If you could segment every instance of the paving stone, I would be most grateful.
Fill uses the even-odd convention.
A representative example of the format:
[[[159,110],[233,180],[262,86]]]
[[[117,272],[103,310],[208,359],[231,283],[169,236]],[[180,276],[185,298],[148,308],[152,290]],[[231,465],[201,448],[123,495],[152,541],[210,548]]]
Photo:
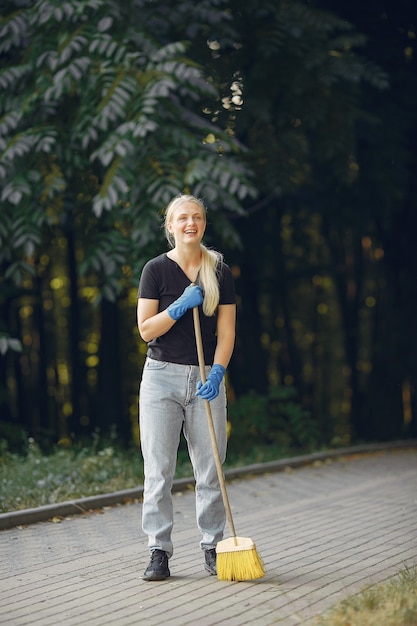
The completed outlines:
[[[261,473],[258,466],[254,475],[238,476],[227,483],[237,535],[253,538],[266,567],[266,577],[255,581],[237,582],[219,581],[205,572],[195,520],[194,492],[187,488],[174,494],[174,555],[170,562],[171,578],[163,582],[149,583],[140,579],[149,559],[141,524],[141,505],[139,501],[65,518],[58,523],[43,522],[0,531],[0,625],[5,626],[106,626],[154,626],[277,625],[290,626],[312,624],[315,617],[345,597],[393,576],[405,567],[417,565],[417,535],[414,528],[417,515],[417,451],[413,448],[346,455],[282,471]]]

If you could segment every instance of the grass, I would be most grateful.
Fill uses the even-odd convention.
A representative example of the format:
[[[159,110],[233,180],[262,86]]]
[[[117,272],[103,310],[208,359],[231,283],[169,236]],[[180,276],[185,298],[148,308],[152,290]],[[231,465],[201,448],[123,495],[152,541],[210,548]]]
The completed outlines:
[[[127,450],[119,448],[115,440],[101,441],[97,436],[88,446],[74,445],[70,447],[56,446],[49,454],[44,453],[33,439],[29,438],[26,454],[18,454],[8,451],[6,443],[0,441],[0,513],[25,509],[136,487],[143,484],[143,459],[139,448],[134,446]],[[290,455],[290,451],[274,447],[262,448],[254,448],[250,454],[242,456],[231,452],[224,468],[234,467],[283,458]],[[192,476],[192,469],[185,446],[181,444],[178,456],[176,478]]]
[[[358,595],[351,596],[334,607],[314,622],[315,626],[417,626],[417,566],[403,569],[396,577],[387,582],[375,585],[366,589]]]

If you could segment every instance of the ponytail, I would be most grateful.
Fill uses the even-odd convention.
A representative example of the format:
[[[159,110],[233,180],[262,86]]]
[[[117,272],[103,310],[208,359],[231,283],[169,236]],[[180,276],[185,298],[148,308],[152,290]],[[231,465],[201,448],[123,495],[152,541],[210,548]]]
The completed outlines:
[[[223,260],[221,253],[209,249],[203,244],[201,244],[202,258],[202,262],[199,276],[201,285],[204,292],[203,311],[206,316],[213,316],[219,303],[220,297],[219,282],[218,280],[220,267]]]

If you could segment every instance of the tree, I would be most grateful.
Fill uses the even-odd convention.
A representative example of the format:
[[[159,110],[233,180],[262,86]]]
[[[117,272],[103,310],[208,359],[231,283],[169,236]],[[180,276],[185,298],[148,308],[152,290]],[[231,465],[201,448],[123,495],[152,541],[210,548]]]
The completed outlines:
[[[2,287],[22,286],[27,275],[37,276],[41,251],[50,250],[54,237],[65,237],[70,304],[68,329],[72,356],[71,431],[79,432],[85,368],[80,357],[80,276],[92,284],[98,299],[116,301],[160,239],[159,212],[172,196],[186,189],[206,199],[215,214],[214,227],[225,237],[234,237],[228,214],[241,211],[241,201],[255,193],[248,168],[241,162],[239,143],[201,112],[205,101],[216,97],[216,87],[206,79],[201,67],[187,56],[187,41],[172,39],[172,29],[161,27],[161,13],[144,0],[134,0],[121,4],[102,0],[41,0],[34,2],[17,0],[4,3],[2,10],[0,53],[4,62],[0,75],[0,137],[1,165],[0,266],[4,277]],[[202,23],[220,22],[226,18],[220,3],[214,0],[197,9],[187,2],[178,3],[177,9],[195,20],[188,25],[198,32]],[[164,8],[172,15],[170,1]]]
[[[261,195],[241,233],[246,250],[252,250],[249,274],[256,277],[242,307],[247,327],[258,328],[258,346],[251,337],[251,354],[263,354],[268,366],[236,377],[262,392],[266,381],[287,379],[296,385],[303,403],[313,410],[318,421],[328,414],[329,431],[358,440],[387,439],[415,433],[417,396],[415,392],[416,354],[414,323],[416,312],[415,180],[416,97],[415,46],[415,8],[412,2],[342,3],[320,1],[297,3],[247,3],[234,9],[241,20],[238,29],[246,34],[240,48],[244,107],[237,126],[238,137],[249,146],[248,157],[255,171]],[[251,357],[242,344],[244,365]]]
[[[94,0],[83,2],[52,2],[45,0],[28,6],[3,18],[2,52],[10,61],[0,75],[3,90],[2,113],[2,199],[5,209],[2,213],[2,259],[9,262],[6,276],[18,281],[22,260],[13,258],[13,253],[29,258],[42,239],[43,228],[60,224],[77,226],[86,252],[83,264],[84,273],[92,268],[102,276],[102,293],[113,299],[120,290],[121,269],[125,263],[140,260],[140,250],[156,237],[157,211],[174,194],[189,186],[212,203],[233,211],[240,211],[240,201],[252,191],[246,183],[247,171],[232,154],[239,146],[196,109],[216,92],[193,61],[187,60],[185,43],[173,40],[163,45],[138,27],[139,20],[131,17],[145,9],[146,2],[127,2],[122,9],[117,3]]]
[[[369,3],[365,8],[355,0],[347,6],[344,2],[337,7],[338,12],[353,22],[366,36],[365,54],[379,64],[389,76],[390,86],[382,98],[372,90],[363,90],[363,107],[372,112],[374,124],[358,124],[358,171],[354,200],[358,213],[367,217],[369,230],[365,233],[365,263],[374,265],[373,285],[369,297],[373,298],[372,317],[372,341],[369,349],[370,373],[362,382],[363,404],[357,412],[356,430],[366,438],[377,432],[386,439],[416,433],[417,413],[416,374],[416,349],[414,326],[417,299],[415,275],[417,263],[414,229],[416,207],[415,152],[417,121],[416,36],[415,5],[408,0]]]
[[[322,9],[323,3],[263,1],[233,4],[239,32],[244,33],[238,52],[243,105],[236,124],[237,137],[249,147],[248,161],[255,171],[260,198],[250,210],[250,218],[239,220],[246,258],[237,251],[238,261],[244,270],[239,286],[244,292],[241,324],[253,331],[250,340],[239,345],[241,367],[235,373],[240,393],[245,386],[264,394],[266,385],[273,379],[295,385],[302,403],[313,411],[317,420],[326,421],[322,414],[331,414],[334,394],[340,394],[339,413],[340,430],[353,437],[363,437],[363,376],[357,370],[365,344],[362,330],[364,270],[362,240],[369,232],[370,214],[358,208],[358,126],[369,131],[378,127],[378,118],[366,104],[364,93],[373,93],[376,100],[386,93],[389,85],[387,73],[363,53],[366,39],[350,21]],[[318,330],[316,308],[323,316],[329,307],[324,297],[332,298],[335,319],[339,316],[338,330],[328,317],[328,331]],[[324,362],[333,348],[335,354],[342,350],[345,358],[333,359],[333,369]],[[261,364],[255,371],[246,368],[255,353]],[[327,296],[323,288],[329,276],[333,293]],[[326,427],[326,435],[332,436],[335,424]],[[349,412],[348,425],[344,426],[346,406]],[[304,306],[296,301],[301,295]],[[331,377],[323,378],[325,370]]]

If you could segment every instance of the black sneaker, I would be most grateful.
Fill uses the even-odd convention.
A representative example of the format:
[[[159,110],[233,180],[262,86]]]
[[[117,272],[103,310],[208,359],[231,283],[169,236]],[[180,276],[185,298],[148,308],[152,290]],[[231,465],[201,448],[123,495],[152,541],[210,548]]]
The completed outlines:
[[[205,570],[211,575],[217,575],[216,564],[216,551],[214,548],[212,549],[205,550]]]
[[[143,575],[143,580],[148,581],[159,581],[164,580],[170,576],[170,572],[168,566],[168,557],[165,551],[155,549],[151,554],[151,559],[149,564]]]

